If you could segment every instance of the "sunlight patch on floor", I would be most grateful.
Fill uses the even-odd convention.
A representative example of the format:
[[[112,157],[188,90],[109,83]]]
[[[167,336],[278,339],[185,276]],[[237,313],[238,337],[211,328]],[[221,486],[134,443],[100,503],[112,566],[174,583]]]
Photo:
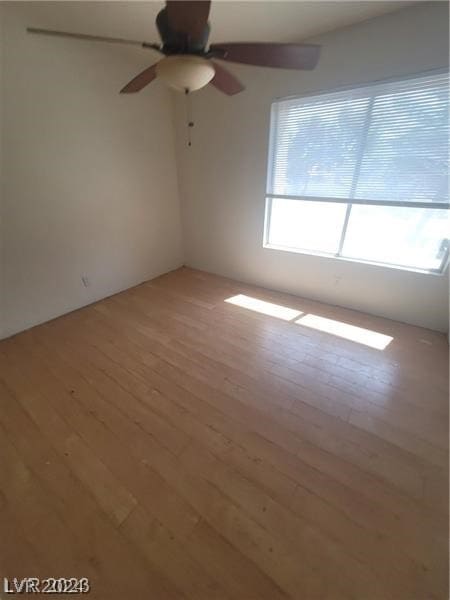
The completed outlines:
[[[262,300],[242,294],[239,294],[224,300],[227,303],[256,312],[287,321],[326,333],[380,350],[384,350],[392,341],[393,337],[371,330],[363,328],[343,322],[318,316],[313,314],[306,314],[301,311],[291,308]]]
[[[260,313],[287,321],[291,321],[303,314],[302,312],[291,308],[261,300],[241,294],[225,299],[225,302]]]
[[[327,333],[380,350],[384,350],[390,343],[393,339],[393,337],[374,331],[352,325],[339,321],[322,317],[312,314],[306,314],[294,322],[297,324],[321,331]]]

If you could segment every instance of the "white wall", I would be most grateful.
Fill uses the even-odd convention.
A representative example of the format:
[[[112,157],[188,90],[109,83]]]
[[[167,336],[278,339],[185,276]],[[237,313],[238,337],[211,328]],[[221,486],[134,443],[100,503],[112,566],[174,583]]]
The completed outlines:
[[[186,257],[187,265],[241,280],[439,330],[446,330],[448,326],[448,275],[440,277],[262,248],[270,106],[275,98],[408,74],[448,65],[448,3],[427,2],[316,38],[324,46],[319,66],[314,72],[299,73],[230,65],[230,69],[247,85],[246,92],[230,98],[222,95],[210,86],[192,97],[195,123],[192,148],[185,145],[185,111],[182,97],[176,100],[177,147]]]
[[[2,249],[3,258],[2,305],[3,329],[0,336],[6,336],[178,267],[182,264],[181,233],[175,163],[171,94],[158,82],[141,94],[127,96],[117,93],[128,80],[156,59],[152,52],[107,45],[33,36],[25,33],[25,26],[30,24],[26,7],[21,3],[7,3],[4,13],[2,118],[3,122]],[[90,287],[83,287],[81,275],[88,275]]]
[[[0,2],[0,339],[2,338],[4,327],[4,288],[3,265],[3,195],[2,174],[3,162],[2,158],[3,120],[2,116],[3,108],[3,31],[4,9],[4,5]]]

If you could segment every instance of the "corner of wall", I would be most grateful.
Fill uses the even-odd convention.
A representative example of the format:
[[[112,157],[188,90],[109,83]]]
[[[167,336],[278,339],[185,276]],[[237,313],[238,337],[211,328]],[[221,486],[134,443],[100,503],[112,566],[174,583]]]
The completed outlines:
[[[180,101],[180,94],[172,90],[170,91],[171,105],[171,114],[172,136],[174,148],[176,181],[180,220],[181,242],[181,252],[183,267],[186,261],[187,246],[185,232],[185,221],[184,208],[185,204],[184,200],[183,191],[185,187],[183,184],[183,174],[182,170],[183,160],[181,154],[181,144],[180,137],[178,130],[178,109]]]

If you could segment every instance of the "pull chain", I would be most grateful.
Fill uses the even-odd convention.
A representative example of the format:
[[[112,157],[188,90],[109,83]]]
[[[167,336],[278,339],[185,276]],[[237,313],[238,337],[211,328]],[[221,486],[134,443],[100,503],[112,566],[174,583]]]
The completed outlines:
[[[190,98],[189,93],[189,89],[185,88],[186,108],[186,112],[187,134],[187,138],[188,144],[189,148],[192,144],[191,139],[191,129],[194,125],[194,123],[192,119],[192,107]]]

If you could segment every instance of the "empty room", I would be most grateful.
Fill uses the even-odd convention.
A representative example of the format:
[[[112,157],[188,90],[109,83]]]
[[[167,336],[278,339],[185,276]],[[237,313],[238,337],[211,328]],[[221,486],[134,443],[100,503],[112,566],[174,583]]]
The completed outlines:
[[[449,5],[447,1],[283,1],[184,0],[178,1],[108,1],[0,2],[0,597],[87,597],[96,600],[448,600],[449,594],[449,179]]]

